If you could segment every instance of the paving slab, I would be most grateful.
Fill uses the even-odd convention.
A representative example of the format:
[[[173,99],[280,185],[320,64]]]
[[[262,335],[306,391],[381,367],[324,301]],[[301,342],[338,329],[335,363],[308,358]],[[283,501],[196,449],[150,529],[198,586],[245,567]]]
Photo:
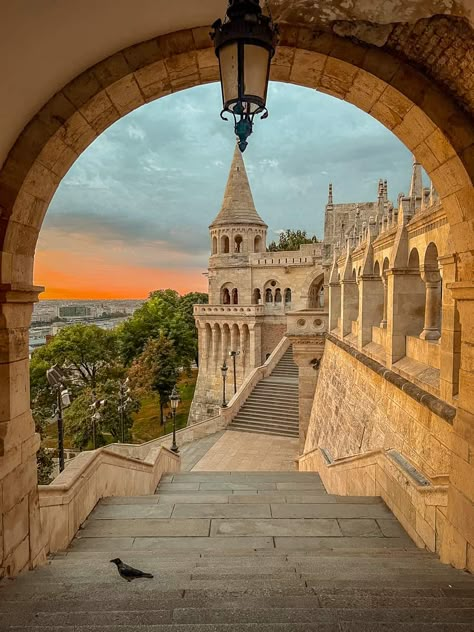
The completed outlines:
[[[110,537],[121,537],[125,536],[136,537],[158,536],[162,537],[169,536],[206,536],[209,534],[210,520],[192,519],[142,519],[132,520],[114,519],[112,520],[91,520],[87,525],[87,530],[83,530],[82,537],[106,539]]]
[[[395,538],[373,537],[369,538],[361,537],[274,537],[275,548],[280,551],[291,551],[298,550],[307,551],[339,549],[350,551],[354,549],[365,551],[381,548],[406,550],[415,548],[413,542],[404,538]]]
[[[270,505],[261,503],[259,504],[175,504],[173,512],[173,518],[271,518]]]
[[[377,520],[361,518],[348,519],[344,518],[338,518],[339,525],[344,536],[351,537],[379,537],[383,535],[381,530],[376,521]]]
[[[376,504],[364,505],[366,504],[310,503],[299,504],[293,503],[287,504],[271,504],[273,518],[377,518],[383,518],[395,520],[392,514],[384,504]]]
[[[130,505],[137,505],[141,504],[148,505],[154,505],[158,503],[158,498],[154,495],[149,495],[145,496],[131,496],[127,497],[119,496],[103,498],[100,502],[100,506],[107,505],[119,505],[123,504]]]
[[[377,522],[380,529],[382,533],[385,537],[408,537],[405,531],[398,521],[397,521],[393,515],[391,519],[385,519],[377,518]]]
[[[226,554],[235,551],[241,551],[243,555],[247,555],[252,551],[259,549],[274,549],[274,542],[272,537],[230,537],[226,538],[192,537],[183,538],[175,537],[154,537],[144,538],[138,537],[134,539],[133,550],[146,550],[153,551],[159,549],[163,549],[183,551],[215,552],[220,550]]]
[[[337,536],[342,534],[338,524],[336,520],[326,519],[261,519],[231,520],[217,519],[211,521],[211,536],[227,537],[230,536],[248,536],[263,535],[284,537],[307,536]]]
[[[173,509],[172,505],[160,504],[149,505],[140,503],[141,504],[134,504],[98,505],[88,520],[132,519],[130,520],[157,518],[170,518]]]
[[[184,493],[178,494],[168,493],[158,495],[158,504],[174,504],[178,503],[182,504],[186,503],[193,504],[199,504],[203,503],[210,504],[210,503],[217,504],[225,504],[230,502],[231,495],[227,492],[221,493],[200,493],[188,494]]]
[[[199,483],[199,489],[205,491],[220,491],[229,490],[231,491],[235,490],[239,491],[258,490],[275,490],[278,483],[267,481],[260,481],[256,480],[252,482],[250,480],[247,482],[242,482],[234,481],[226,482],[222,481],[208,482],[203,482]]]

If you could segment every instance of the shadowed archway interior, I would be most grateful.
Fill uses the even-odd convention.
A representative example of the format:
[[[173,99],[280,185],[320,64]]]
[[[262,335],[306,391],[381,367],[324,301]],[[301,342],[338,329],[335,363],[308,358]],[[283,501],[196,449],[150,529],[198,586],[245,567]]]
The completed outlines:
[[[28,331],[33,303],[41,290],[31,285],[36,242],[48,205],[62,178],[76,159],[97,136],[115,121],[145,103],[165,95],[200,84],[218,80],[218,66],[208,35],[209,27],[204,26],[165,35],[133,46],[100,61],[68,84],[45,105],[26,127],[13,147],[0,173],[0,303],[1,307],[0,350],[0,454],[7,465],[2,484],[15,486],[8,501],[15,505],[25,500],[27,533],[21,542],[27,541],[28,556],[14,548],[3,561],[11,574],[41,561],[46,553],[40,527],[35,474],[35,458],[38,442],[29,408]],[[473,256],[474,246],[474,129],[469,92],[454,94],[420,65],[418,69],[389,50],[332,33],[313,31],[306,27],[282,24],[280,46],[273,62],[271,78],[316,89],[353,104],[376,118],[395,134],[413,153],[426,170],[441,197],[448,219],[457,262],[457,278],[451,287],[462,321],[461,367],[459,385],[458,411],[453,427],[453,442],[473,442],[474,406],[472,395],[474,384],[474,331],[471,324],[474,320]],[[474,516],[463,481],[464,464],[453,459],[442,558],[462,567],[462,551],[474,546],[474,535],[467,529],[465,516]]]

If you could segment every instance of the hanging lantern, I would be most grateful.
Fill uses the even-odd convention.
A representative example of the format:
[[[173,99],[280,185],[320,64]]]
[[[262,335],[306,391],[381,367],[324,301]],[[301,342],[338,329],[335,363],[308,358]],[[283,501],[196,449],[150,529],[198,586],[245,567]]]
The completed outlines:
[[[268,116],[266,105],[271,60],[275,52],[278,36],[278,28],[272,21],[271,17],[263,14],[259,0],[229,0],[229,5],[224,23],[219,19],[214,23],[211,35],[219,62],[223,102],[222,119],[227,120],[224,113],[231,113],[234,119],[235,130],[240,150],[245,152],[248,137],[252,134],[254,117],[262,113],[262,119]]]

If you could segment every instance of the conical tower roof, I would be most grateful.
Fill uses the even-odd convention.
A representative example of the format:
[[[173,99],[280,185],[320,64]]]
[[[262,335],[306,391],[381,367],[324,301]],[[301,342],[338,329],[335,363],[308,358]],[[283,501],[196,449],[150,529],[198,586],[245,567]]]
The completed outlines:
[[[247,224],[259,225],[268,227],[256,211],[242,155],[237,145],[236,146],[221,209],[219,213],[211,225],[211,227],[224,225]]]

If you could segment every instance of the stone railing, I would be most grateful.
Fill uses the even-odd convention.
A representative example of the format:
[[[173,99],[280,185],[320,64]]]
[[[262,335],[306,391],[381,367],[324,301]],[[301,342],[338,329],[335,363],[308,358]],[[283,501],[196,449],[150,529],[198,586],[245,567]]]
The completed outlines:
[[[246,378],[237,392],[230,401],[226,408],[221,408],[218,415],[192,425],[177,431],[176,438],[178,446],[182,446],[225,429],[232,421],[236,416],[252,392],[255,387],[261,380],[270,375],[290,345],[289,339],[285,337],[283,338],[263,365],[254,369]],[[168,434],[163,437],[153,440],[141,446],[142,448],[154,446],[161,446],[170,447],[172,443],[172,434]],[[120,449],[128,447],[133,448],[137,446],[129,446],[119,445]]]
[[[319,447],[299,457],[299,471],[315,471],[319,473],[328,493],[346,496],[380,496],[394,514],[408,534],[419,547],[426,548],[443,556],[440,550],[441,534],[445,519],[448,490],[448,476],[444,475],[430,479],[417,470],[400,454],[394,450],[376,450],[353,456],[333,460],[329,452]]]
[[[194,305],[194,315],[197,316],[210,316],[208,317],[227,315],[234,317],[247,316],[263,316],[265,312],[264,305],[249,305],[245,306],[235,305]]]
[[[94,451],[83,452],[74,458],[63,472],[48,486],[39,486],[39,503],[43,537],[47,538],[46,551],[50,553],[65,549],[101,498],[112,496],[145,495],[154,493],[162,475],[167,472],[180,471],[180,458],[164,447],[147,444],[134,446],[128,445],[114,444]]]

